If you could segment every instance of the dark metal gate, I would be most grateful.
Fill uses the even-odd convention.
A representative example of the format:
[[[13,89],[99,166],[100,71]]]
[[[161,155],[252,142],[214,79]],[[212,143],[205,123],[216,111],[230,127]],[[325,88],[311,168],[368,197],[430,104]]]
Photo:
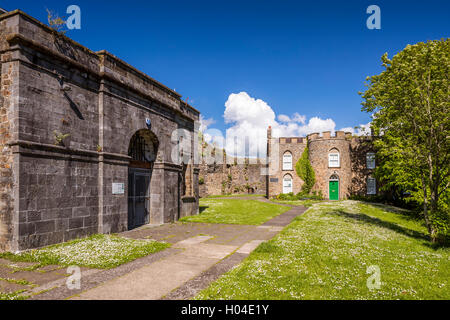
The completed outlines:
[[[130,167],[128,175],[128,229],[132,229],[149,223],[150,209],[150,188],[151,170],[135,168]]]

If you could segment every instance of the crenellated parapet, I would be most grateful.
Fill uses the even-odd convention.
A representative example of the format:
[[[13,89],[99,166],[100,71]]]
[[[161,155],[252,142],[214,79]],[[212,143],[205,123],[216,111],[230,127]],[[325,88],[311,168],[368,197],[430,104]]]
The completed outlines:
[[[308,135],[307,136],[307,140],[310,141],[318,140],[335,139],[349,139],[353,136],[351,132],[337,131],[336,130],[334,135],[331,135],[331,131],[324,131],[320,136],[320,133],[312,133]]]

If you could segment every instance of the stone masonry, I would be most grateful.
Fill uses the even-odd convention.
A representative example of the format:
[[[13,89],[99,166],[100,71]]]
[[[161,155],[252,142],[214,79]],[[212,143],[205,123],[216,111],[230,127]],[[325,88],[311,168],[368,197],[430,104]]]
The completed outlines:
[[[172,160],[171,153],[178,144],[172,133],[181,129],[190,134],[191,151],[196,144],[199,112],[181,100],[180,95],[106,51],[93,52],[20,11],[16,10],[0,15],[1,94],[0,99],[0,250],[14,251],[43,246],[96,233],[120,232],[128,229],[128,178],[130,162],[130,141],[137,132],[148,132],[154,138],[152,142],[145,140],[145,144],[154,143],[155,159],[148,167],[152,177],[149,183],[150,194],[147,207],[150,223],[163,223],[176,220],[182,216],[198,213],[198,166],[192,165],[184,166]],[[113,193],[113,184],[123,186],[124,190]]]
[[[292,176],[292,192],[296,194],[301,191],[301,187],[303,182],[296,173],[295,169],[295,165],[308,144],[310,162],[315,172],[316,182],[312,191],[321,192],[327,200],[329,197],[329,183],[330,179],[337,179],[339,183],[339,199],[344,199],[351,195],[363,195],[367,194],[367,179],[372,177],[373,173],[373,169],[368,168],[366,158],[367,154],[373,152],[372,140],[372,136],[352,136],[350,132],[336,131],[335,136],[331,136],[331,132],[323,132],[321,136],[318,132],[310,134],[306,137],[287,137],[273,138],[270,126],[267,133],[268,140],[267,149],[267,160],[268,164],[267,189],[266,195],[270,198],[283,193],[283,178],[287,175]],[[292,170],[283,170],[283,155],[288,152],[292,155]],[[339,154],[339,167],[334,167],[329,166],[329,157],[330,152]]]

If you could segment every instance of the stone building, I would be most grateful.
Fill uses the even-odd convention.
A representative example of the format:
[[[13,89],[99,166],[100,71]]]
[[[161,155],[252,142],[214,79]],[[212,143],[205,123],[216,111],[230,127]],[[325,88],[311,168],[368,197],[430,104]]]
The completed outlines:
[[[287,137],[273,138],[270,126],[267,133],[268,142],[267,147],[267,155],[268,169],[266,194],[270,198],[282,193],[296,193],[300,192],[304,181],[296,174],[295,165],[308,145],[309,159],[315,173],[316,181],[312,191],[321,192],[326,199],[336,200],[344,199],[351,195],[370,195],[377,194],[376,180],[373,176],[373,171],[375,167],[375,156],[372,146],[372,136],[366,136],[354,137],[350,132],[336,131],[335,136],[331,136],[330,132],[323,132],[321,137],[319,133],[313,133],[305,137]]]
[[[181,130],[189,140],[183,142],[195,150],[199,112],[181,100],[180,95],[106,51],[94,52],[73,41],[17,9],[0,15],[1,94],[0,101],[0,249],[13,251],[43,246],[96,233],[119,232],[148,223],[166,223],[198,212],[198,168],[192,164],[192,154],[178,149],[180,145],[173,133]],[[172,151],[183,152],[183,163],[172,159]]]

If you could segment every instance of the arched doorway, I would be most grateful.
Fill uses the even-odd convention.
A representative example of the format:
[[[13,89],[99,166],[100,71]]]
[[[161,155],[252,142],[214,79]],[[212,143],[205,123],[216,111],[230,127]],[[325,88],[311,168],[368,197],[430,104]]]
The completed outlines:
[[[339,177],[335,174],[333,174],[329,179],[329,200],[339,200]]]
[[[153,166],[156,157],[158,146],[158,141],[155,135],[150,130],[144,129],[136,132],[131,139],[128,151],[128,154],[131,158],[128,171],[128,229],[132,229],[149,223],[150,215],[150,184]]]

